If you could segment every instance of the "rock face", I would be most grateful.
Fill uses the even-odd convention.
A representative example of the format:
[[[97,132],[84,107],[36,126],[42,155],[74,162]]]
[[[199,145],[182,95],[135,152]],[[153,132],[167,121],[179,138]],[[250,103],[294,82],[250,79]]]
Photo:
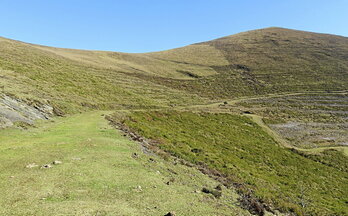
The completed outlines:
[[[40,104],[30,105],[26,102],[6,95],[0,94],[0,128],[10,127],[16,122],[23,122],[29,124],[33,124],[35,120],[42,119],[49,119],[52,114],[53,116],[53,107],[46,104]]]

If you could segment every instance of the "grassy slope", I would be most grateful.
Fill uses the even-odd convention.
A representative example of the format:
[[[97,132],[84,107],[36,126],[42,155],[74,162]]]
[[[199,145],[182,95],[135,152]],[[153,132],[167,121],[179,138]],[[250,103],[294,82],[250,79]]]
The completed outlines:
[[[100,115],[104,112],[93,112],[73,116],[51,122],[40,123],[38,128],[33,128],[28,130],[8,129],[0,131],[0,191],[2,195],[0,199],[0,215],[7,215],[149,215],[163,215],[169,211],[175,211],[180,215],[231,215],[231,211],[238,215],[248,215],[248,213],[232,204],[236,201],[236,194],[230,191],[224,190],[224,196],[218,200],[211,196],[201,193],[193,193],[205,186],[212,188],[219,184],[193,169],[180,165],[175,166],[170,162],[164,161],[156,156],[142,154],[139,144],[130,141],[108,126],[106,120]],[[49,169],[31,168],[24,168],[28,164],[35,163],[39,165],[50,163],[55,160],[61,160],[62,164]],[[139,158],[135,159],[130,156],[135,152],[139,154]],[[176,180],[169,185],[164,184],[172,178]],[[142,188],[141,192],[136,189],[139,184]],[[151,162],[148,158],[154,158],[156,162]]]
[[[179,157],[198,164],[203,162],[211,168],[216,169],[230,177],[232,181],[244,184],[248,188],[252,189],[257,197],[283,211],[292,211],[299,215],[347,215],[348,210],[346,205],[348,192],[346,164],[348,159],[339,152],[328,153],[322,157],[319,155],[307,157],[279,146],[272,138],[255,123],[246,117],[228,114],[218,114],[182,112],[139,112],[131,115],[125,123],[142,135],[149,138],[159,141],[159,147]],[[339,157],[341,162],[337,163],[331,159]],[[301,207],[301,203],[305,203],[305,207]]]
[[[61,50],[69,53],[67,54],[57,54],[37,46],[17,42],[4,39],[0,39],[0,73],[1,71],[0,84],[1,90],[7,94],[11,94],[24,99],[49,100],[51,104],[66,112],[70,113],[83,110],[94,109],[108,109],[124,107],[128,108],[133,107],[148,107],[167,106],[170,104],[185,104],[201,102],[203,100],[195,95],[163,86],[131,76],[126,73],[140,73],[139,70],[127,68],[132,63],[123,63],[126,68],[118,70],[111,67],[107,67],[107,61],[102,62],[103,56],[108,54],[103,52],[94,54],[94,52],[73,51]],[[84,61],[73,60],[67,55],[82,52],[82,58],[98,59],[100,56],[101,61],[94,65]],[[54,48],[46,48],[54,50]]]
[[[27,44],[0,38],[0,86],[3,91],[25,98],[46,99],[58,107],[67,112],[97,108],[102,109],[108,109],[118,107],[132,107],[167,106],[171,104],[183,105],[201,103],[210,99],[232,98],[242,96],[282,92],[292,92],[308,90],[347,90],[348,76],[348,38],[342,37],[276,28],[270,28],[247,32],[207,42],[176,49],[161,52],[141,54],[133,54],[110,52],[63,49]]]
[[[193,81],[188,81],[182,82],[164,79],[158,79],[158,83],[163,83],[168,86],[173,86],[177,88],[183,88],[203,96],[208,96],[211,98],[229,98],[237,96],[255,95],[260,94],[282,92],[291,92],[309,90],[343,90],[347,89],[348,77],[348,39],[343,37],[277,28],[264,29],[246,32],[203,43],[197,44],[197,46],[208,45],[218,50],[224,57],[228,64],[222,65],[218,65],[211,63],[207,63],[217,71],[217,75],[200,78]],[[169,54],[165,51],[160,57],[164,59],[173,59],[174,54]],[[193,63],[193,58],[182,59],[181,62]],[[194,49],[195,45],[187,48]],[[174,50],[173,53],[178,52]]]

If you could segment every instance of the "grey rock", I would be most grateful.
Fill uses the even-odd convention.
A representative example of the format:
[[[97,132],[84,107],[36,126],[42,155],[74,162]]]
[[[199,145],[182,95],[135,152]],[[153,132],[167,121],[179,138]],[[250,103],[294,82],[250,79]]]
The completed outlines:
[[[53,168],[52,167],[52,165],[48,164],[46,164],[40,167],[43,169]]]
[[[32,163],[27,165],[26,164],[26,168],[31,168],[29,169],[33,168],[38,167],[38,165],[34,163]]]
[[[57,160],[56,160],[52,162],[53,165],[57,165],[62,164],[62,162]]]
[[[29,103],[3,94],[0,94],[0,128],[3,128],[13,126],[13,123],[18,122],[23,122],[29,124],[33,124],[35,120],[42,119],[49,119],[53,114],[53,107],[47,104],[33,105],[27,104]]]

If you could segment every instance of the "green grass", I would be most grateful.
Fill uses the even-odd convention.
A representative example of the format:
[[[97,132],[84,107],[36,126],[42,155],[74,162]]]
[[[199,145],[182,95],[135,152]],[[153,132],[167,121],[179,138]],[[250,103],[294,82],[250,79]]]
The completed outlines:
[[[174,211],[180,215],[231,215],[231,211],[238,215],[249,215],[246,211],[242,210],[235,205],[237,195],[231,190],[223,189],[223,197],[217,199],[210,195],[202,193],[194,193],[195,189],[199,191],[204,187],[212,188],[220,184],[196,170],[179,164],[175,165],[169,161],[165,161],[154,155],[147,155],[142,153],[139,144],[131,141],[109,126],[102,115],[106,112],[90,112],[47,122],[38,123],[37,127],[26,130],[8,129],[0,131],[0,215],[163,215],[170,211]],[[55,160],[63,161],[61,165],[54,165],[51,169],[25,168],[28,164],[35,163],[41,165],[50,163]],[[137,153],[140,158],[132,159],[132,153]],[[176,180],[171,185],[165,184],[172,179]],[[137,186],[141,186],[142,191],[138,191]],[[149,158],[153,158],[156,162],[151,162]]]
[[[81,52],[82,59],[87,58],[98,60],[100,57],[98,64],[92,64],[87,61],[80,61],[70,57],[79,51],[59,49],[57,53],[55,48],[43,48],[41,47],[8,40],[0,40],[0,89],[2,93],[16,96],[24,100],[36,100],[51,104],[54,107],[66,113],[75,113],[82,111],[101,109],[122,109],[145,108],[163,107],[175,104],[179,105],[202,102],[204,100],[190,93],[174,89],[147,81],[128,75],[130,73],[147,73],[139,69],[129,69],[109,67],[106,65],[111,64],[107,60],[111,59],[117,62],[122,57],[117,57],[116,53]],[[117,64],[133,66],[132,60],[137,61],[136,56],[125,60]],[[160,68],[154,68],[153,71],[158,71]],[[147,62],[146,59],[141,62]],[[157,67],[161,67],[160,63]]]
[[[284,212],[294,212],[299,215],[347,215],[348,176],[345,170],[348,159],[341,152],[324,153],[324,156],[306,157],[281,146],[260,127],[250,119],[246,117],[228,114],[197,113],[185,112],[137,112],[130,115],[129,119],[124,122],[136,132],[150,139],[157,140],[160,148],[176,156],[197,164],[202,163],[227,175],[233,182],[242,183],[245,187],[254,191],[254,195],[270,205]],[[335,160],[343,160],[337,164]],[[305,203],[305,208],[300,204]]]
[[[196,46],[210,46],[220,52],[224,59],[224,64],[213,63],[209,64],[217,73],[216,75],[208,76],[193,80],[182,81],[169,79],[161,77],[156,77],[156,82],[179,89],[184,89],[202,96],[214,99],[219,98],[225,99],[244,96],[261,95],[271,93],[298,92],[320,90],[346,90],[348,81],[348,65],[347,63],[348,39],[344,37],[306,32],[279,28],[268,28],[252,31],[250,31],[202,43],[196,44]],[[201,56],[203,55],[197,54],[180,61],[192,63],[196,56]],[[174,50],[170,53],[163,53],[162,55],[167,54],[166,58],[173,58],[175,52],[180,53],[180,51]],[[192,51],[194,46],[189,47]],[[206,61],[210,62],[208,57]]]
[[[24,99],[47,100],[54,106],[67,113],[75,113],[81,110],[127,108],[144,108],[194,104],[207,102],[212,99],[229,99],[237,97],[277,93],[322,90],[346,90],[348,81],[348,66],[347,61],[348,39],[343,37],[277,28],[269,28],[239,34],[181,48],[161,52],[140,54],[64,49],[27,44],[16,41],[0,38],[0,89],[7,94],[13,94]]]

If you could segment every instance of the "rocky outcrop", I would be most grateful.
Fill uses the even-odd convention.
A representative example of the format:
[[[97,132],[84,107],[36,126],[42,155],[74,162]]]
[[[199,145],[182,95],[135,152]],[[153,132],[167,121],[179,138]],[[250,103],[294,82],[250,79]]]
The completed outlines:
[[[17,122],[23,122],[29,124],[33,124],[35,120],[44,119],[49,119],[53,114],[53,107],[47,104],[37,103],[30,103],[4,94],[0,94],[0,128],[3,128],[13,126]]]

